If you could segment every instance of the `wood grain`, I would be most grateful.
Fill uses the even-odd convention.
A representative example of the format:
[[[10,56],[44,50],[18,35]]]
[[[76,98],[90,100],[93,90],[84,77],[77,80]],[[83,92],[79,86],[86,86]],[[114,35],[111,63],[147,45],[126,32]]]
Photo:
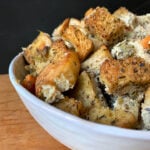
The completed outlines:
[[[61,144],[52,137],[44,130],[39,126],[26,109],[9,81],[8,75],[0,75],[0,150],[52,150],[69,150],[68,148]]]

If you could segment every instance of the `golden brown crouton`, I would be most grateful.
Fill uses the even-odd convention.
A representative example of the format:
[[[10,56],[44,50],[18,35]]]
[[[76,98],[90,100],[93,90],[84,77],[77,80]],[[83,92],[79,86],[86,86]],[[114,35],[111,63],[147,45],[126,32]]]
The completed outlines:
[[[90,33],[100,40],[103,41],[103,44],[110,45],[115,43],[123,37],[124,33],[125,25],[121,20],[114,16],[110,14],[110,13],[106,8],[102,7],[97,7],[90,15],[85,17],[84,22],[85,20],[85,26],[88,30]]]
[[[135,97],[134,99],[127,95],[121,96],[117,96],[114,101],[115,101],[113,105],[113,108],[119,110],[126,111],[124,112],[129,112],[133,114],[137,122],[138,122],[140,110],[140,104],[143,99],[144,95],[145,94],[139,93],[137,93],[137,97],[135,94],[134,98]]]
[[[72,90],[71,95],[73,97],[78,100],[82,101],[84,107],[87,108],[88,108],[94,105],[95,104],[105,106],[106,104],[104,100],[105,99],[100,99],[98,95],[99,94],[95,83],[94,84],[94,80],[92,80],[88,74],[84,70],[80,75],[77,81],[75,88]],[[99,91],[101,92],[100,89]],[[101,94],[102,96],[102,93]]]
[[[122,60],[113,60],[111,59],[107,60],[101,65],[100,70],[100,79],[101,83],[105,85],[106,89],[106,91],[110,94],[118,94],[116,93],[123,94],[130,93],[130,91],[135,91],[141,88],[145,88],[150,82],[150,64],[146,63],[145,60],[139,57],[132,57]]]
[[[54,30],[52,36],[53,34],[53,39],[55,40],[59,39],[63,39],[64,40],[66,45],[71,48],[75,48],[75,50],[78,54],[81,61],[85,59],[89,53],[91,53],[93,49],[93,44],[91,40],[86,36],[87,32],[84,27],[84,22],[74,18],[68,18],[64,20],[62,24],[61,24]]]
[[[52,43],[50,37],[47,33],[41,32],[40,33],[37,37],[27,48],[23,48],[24,52],[24,54],[26,61],[30,64],[35,64],[35,61],[39,60],[37,59],[42,59],[44,62],[44,58],[45,60],[48,56],[48,50],[50,47]]]
[[[70,98],[66,97],[65,98],[53,104],[54,106],[64,111],[77,116],[81,116],[82,112],[84,109],[81,101],[75,100],[74,98]]]
[[[111,53],[110,52],[106,46],[104,45],[102,46],[96,51],[87,59],[83,62],[82,61],[81,68],[83,70],[85,70],[90,73],[97,75],[99,74],[101,64],[107,59],[112,59]]]
[[[76,27],[71,25],[63,32],[62,36],[65,41],[67,41],[72,44],[75,48],[75,50],[78,54],[81,61],[82,61],[92,52],[93,48],[93,44],[91,40],[87,38],[87,36],[83,33]]]
[[[62,57],[63,59],[66,54],[67,54],[68,50],[70,53],[70,49],[65,45],[64,41],[60,39],[61,40],[57,40],[53,42],[49,51],[49,59],[50,63],[55,63],[60,61],[58,60],[62,60]]]
[[[23,48],[24,52],[24,56],[26,60],[26,61],[30,64],[25,67],[26,69],[27,70],[32,74],[36,75],[40,73],[43,68],[48,64],[49,54],[49,50],[51,46],[52,43],[50,37],[47,33],[41,32],[40,33],[37,37],[27,48]]]
[[[125,128],[135,128],[137,124],[137,121],[132,113],[124,111],[125,110],[111,110],[110,108],[106,107],[91,107],[85,116],[87,117],[85,118],[91,121],[104,124],[117,126]]]
[[[50,52],[52,52],[53,58],[51,62],[46,66],[38,76],[36,82],[36,94],[37,96],[42,98],[48,102],[51,103],[58,99],[62,99],[63,97],[64,96],[60,93],[66,91],[73,88],[75,84],[78,77],[79,72],[80,68],[80,63],[77,55],[76,52],[73,51],[68,49],[64,43],[63,41],[56,41],[53,44],[51,49]]]
[[[145,94],[144,103],[142,105],[141,115],[143,123],[143,127],[146,129],[150,129],[150,87],[146,90]]]

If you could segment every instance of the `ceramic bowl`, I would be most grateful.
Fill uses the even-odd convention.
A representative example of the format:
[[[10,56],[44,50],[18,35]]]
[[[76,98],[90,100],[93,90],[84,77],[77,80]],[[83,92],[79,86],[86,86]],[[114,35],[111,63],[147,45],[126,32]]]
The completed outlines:
[[[23,79],[25,75],[23,53],[19,53],[11,62],[9,68],[9,74],[10,80],[12,84],[16,90],[22,101],[33,117],[41,126],[43,128],[51,135],[56,139],[71,149],[76,150],[113,150],[111,149],[118,150],[150,150],[150,132],[148,131],[137,130],[125,129],[117,127],[99,124],[88,121],[72,115],[56,108],[44,102],[29,92],[23,87],[18,82]]]

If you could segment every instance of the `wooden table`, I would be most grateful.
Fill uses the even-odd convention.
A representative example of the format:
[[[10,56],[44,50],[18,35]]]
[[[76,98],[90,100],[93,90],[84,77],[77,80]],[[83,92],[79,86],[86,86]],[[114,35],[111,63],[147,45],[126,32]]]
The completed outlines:
[[[32,117],[24,106],[10,82],[9,79],[8,75],[0,75],[0,150],[68,150],[68,148],[61,144],[52,137],[44,130],[40,127]]]

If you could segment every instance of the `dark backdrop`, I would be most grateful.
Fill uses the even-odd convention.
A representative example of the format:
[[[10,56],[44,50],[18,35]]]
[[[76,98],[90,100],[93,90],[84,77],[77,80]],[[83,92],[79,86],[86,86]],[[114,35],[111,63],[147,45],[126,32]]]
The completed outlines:
[[[138,14],[147,13],[145,12],[150,12],[150,0],[0,0],[0,74],[8,73],[8,66],[11,60],[15,55],[21,51],[21,47],[27,46],[37,35],[39,30],[47,32],[51,34],[53,30],[63,19],[67,17],[71,17],[82,18],[84,13],[87,9],[91,7],[95,7],[99,5],[102,6],[106,6],[110,11],[114,11],[116,9],[121,6],[126,6],[130,10]]]

